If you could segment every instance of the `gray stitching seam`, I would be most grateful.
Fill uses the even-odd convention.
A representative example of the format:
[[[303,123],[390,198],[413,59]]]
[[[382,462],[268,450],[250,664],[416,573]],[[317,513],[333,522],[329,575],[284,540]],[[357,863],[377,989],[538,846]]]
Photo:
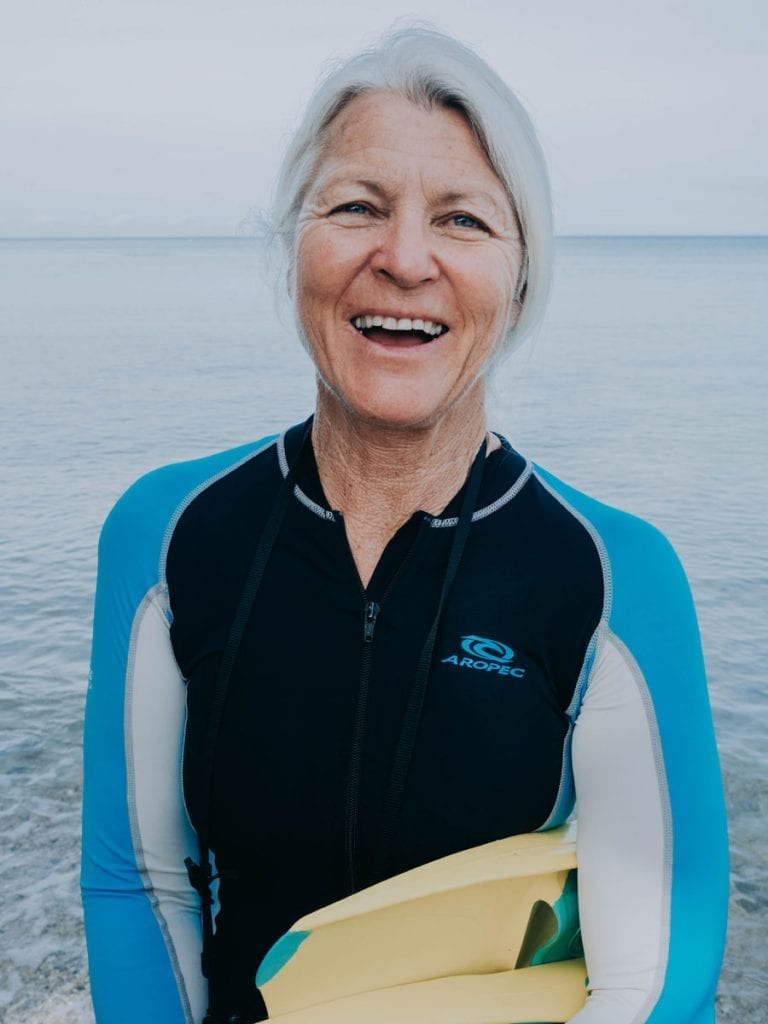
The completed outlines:
[[[189,711],[188,701],[189,695],[189,689],[187,685],[188,680],[184,677],[185,689],[186,693],[185,698],[185,707],[182,737],[181,757],[179,763],[179,777],[178,779],[182,796],[182,804],[187,821],[192,832],[197,836],[197,833],[192,822],[191,817],[187,803],[184,782],[184,778],[186,747],[185,740],[187,732],[188,717]]]
[[[160,554],[158,573],[161,582],[166,588],[166,577],[165,573],[167,556],[172,536],[179,521],[184,512],[189,506],[202,492],[215,483],[276,444],[278,439],[274,439],[250,452],[238,461],[227,466],[217,473],[200,483],[187,494],[176,508],[167,525],[163,537]]]
[[[517,480],[509,489],[492,503],[474,512],[471,521],[475,522],[483,519],[499,510],[516,496],[524,486],[532,474],[532,463],[526,459],[526,464]],[[431,518],[430,526],[435,528],[454,527],[458,524],[458,517]]]
[[[662,930],[659,939],[659,967],[655,981],[642,1006],[630,1024],[642,1024],[658,1001],[664,986],[669,957],[670,937],[672,862],[672,850],[673,838],[668,786],[661,743],[651,697],[644,677],[632,653],[624,643],[613,631],[609,630],[607,635],[615,645],[636,684],[643,706],[650,736],[662,809],[664,848],[664,857],[662,875]]]
[[[530,477],[532,470],[532,463],[526,459],[526,464],[519,478],[508,490],[492,503],[474,512],[471,521],[476,522],[496,512],[516,496]],[[333,511],[325,508],[312,500],[296,484],[293,495],[309,509],[321,518],[328,521],[336,521],[336,517]],[[285,432],[277,439],[277,452],[281,473],[285,479],[289,470],[285,447]],[[458,517],[430,518],[430,526],[435,528],[454,527],[458,524]]]
[[[145,861],[136,805],[135,770],[132,719],[135,663],[137,639],[144,617],[156,602],[159,612],[167,626],[167,619],[158,598],[163,598],[165,594],[164,584],[156,584],[145,595],[138,607],[133,621],[130,638],[126,672],[124,715],[126,772],[126,792],[131,838],[137,869],[165,944],[181,1001],[185,1019],[189,1024],[193,1024],[192,1012],[185,980],[171,933],[151,881]]]
[[[536,831],[543,831],[551,827],[552,822],[558,818],[562,812],[561,804],[568,784],[572,776],[572,746],[576,712],[580,709],[592,671],[598,659],[598,651],[607,629],[606,623],[601,618],[587,646],[570,705],[565,712],[569,720],[569,726],[563,745],[560,780],[556,797],[551,811],[547,819]]]
[[[606,623],[610,621],[613,595],[613,583],[609,556],[602,538],[592,523],[562,496],[549,483],[536,473],[536,479],[554,498],[580,522],[587,531],[596,547],[603,571],[604,591],[604,601],[601,621]]]
[[[312,500],[302,491],[298,485],[295,485],[293,493],[296,498],[306,507],[321,518],[327,521],[336,522],[336,517],[333,511],[325,508]],[[277,439],[277,447],[278,461],[283,478],[287,477],[289,470],[289,466],[285,449],[285,432]]]
[[[584,661],[571,702],[566,712],[569,717],[569,729],[564,746],[560,785],[553,809],[544,825],[540,829],[545,828],[559,809],[559,805],[566,781],[566,773],[570,765],[571,746],[574,722],[573,716],[584,699],[592,669],[597,661],[597,649],[608,628],[608,622],[612,606],[613,588],[610,561],[603,540],[593,524],[538,474],[535,474],[537,480],[553,497],[556,501],[580,522],[592,540],[600,560],[603,578],[604,594],[602,614],[586,652]],[[588,660],[591,651],[593,660]],[[589,672],[585,671],[589,664]]]
[[[670,918],[672,842],[671,811],[669,805],[668,791],[660,740],[653,712],[653,707],[646,683],[634,658],[626,646],[608,627],[613,599],[613,585],[608,554],[602,539],[591,522],[577,510],[537,473],[537,479],[550,493],[582,523],[593,539],[602,562],[606,592],[602,619],[605,623],[605,639],[609,637],[615,640],[617,648],[624,658],[637,684],[647,719],[661,796],[664,844],[664,860],[662,872],[662,881],[665,909],[665,927],[660,938],[660,967],[657,980],[639,1012],[630,1024],[642,1024],[650,1010],[658,1000],[662,989],[668,961]]]
[[[538,832],[547,831],[557,819],[562,811],[561,805],[566,791],[566,787],[571,778],[573,722],[569,722],[568,730],[563,742],[563,750],[561,760],[561,769],[558,790],[551,811],[544,823],[534,831]]]

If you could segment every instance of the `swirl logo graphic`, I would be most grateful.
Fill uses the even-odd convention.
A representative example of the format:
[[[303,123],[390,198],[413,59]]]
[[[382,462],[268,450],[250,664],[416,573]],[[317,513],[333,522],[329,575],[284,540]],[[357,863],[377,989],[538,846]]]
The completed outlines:
[[[506,663],[512,661],[515,652],[509,647],[501,642],[473,635],[462,637],[461,648],[472,657],[499,663]]]

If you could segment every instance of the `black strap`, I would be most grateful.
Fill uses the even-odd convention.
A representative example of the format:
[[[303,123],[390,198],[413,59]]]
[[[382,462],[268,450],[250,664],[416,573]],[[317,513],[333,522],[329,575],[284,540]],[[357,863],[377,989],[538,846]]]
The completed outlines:
[[[213,875],[210,859],[209,832],[212,806],[211,795],[216,746],[232,673],[237,660],[240,646],[264,572],[290,503],[295,484],[295,472],[311,433],[312,417],[305,426],[297,454],[286,474],[256,548],[225,647],[213,690],[202,757],[200,811],[198,822],[199,864],[189,857],[184,860],[191,885],[198,892],[201,901],[202,943],[201,963],[203,976],[209,979],[212,966],[212,947],[213,933],[211,885],[220,875]]]
[[[402,803],[407,776],[411,762],[424,703],[439,625],[446,599],[458,569],[466,544],[481,482],[486,455],[487,444],[484,438],[471,468],[446,567],[443,583],[434,618],[422,649],[402,725],[385,799],[378,857],[379,875],[385,877],[395,829]]]
[[[202,787],[198,825],[199,863],[188,857],[184,861],[191,885],[199,893],[201,904],[202,938],[201,968],[205,979],[211,976],[213,950],[212,883],[220,876],[213,874],[210,858],[209,835],[213,770],[217,741],[231,677],[242,640],[264,572],[289,506],[295,483],[295,473],[311,433],[312,421],[311,417],[305,427],[297,454],[284,479],[256,549],[232,624],[214,686],[202,761]],[[486,442],[484,438],[471,468],[450,551],[436,612],[421,653],[402,727],[386,797],[380,851],[380,863],[385,867],[399,813],[424,702],[438,629],[444,605],[464,551],[481,482],[486,453]]]

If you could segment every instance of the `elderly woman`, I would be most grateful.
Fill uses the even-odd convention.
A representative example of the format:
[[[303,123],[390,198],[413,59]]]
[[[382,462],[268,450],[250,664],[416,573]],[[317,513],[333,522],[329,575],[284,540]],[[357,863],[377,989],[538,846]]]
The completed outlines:
[[[579,807],[579,899],[590,994],[572,1024],[710,1023],[723,942],[727,865],[720,780],[694,614],[684,576],[669,545],[653,528],[569,488],[531,463],[488,427],[484,394],[492,365],[540,321],[550,274],[551,223],[546,169],[529,120],[512,93],[476,55],[437,31],[409,28],[338,68],[320,86],[289,149],[278,184],[275,222],[301,338],[316,367],[315,416],[275,438],[148,475],[127,492],[110,515],[102,536],[87,724],[83,886],[94,1001],[99,1024],[200,1022],[259,1021],[267,1015],[254,978],[267,949],[301,915],[420,864],[502,837],[553,828]],[[219,878],[214,933],[208,906],[211,862]]]

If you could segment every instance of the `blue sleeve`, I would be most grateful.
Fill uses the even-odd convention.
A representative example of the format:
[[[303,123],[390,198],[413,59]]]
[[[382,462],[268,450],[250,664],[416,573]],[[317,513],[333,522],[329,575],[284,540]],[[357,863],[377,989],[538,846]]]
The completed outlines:
[[[593,501],[549,477],[546,481],[591,531],[603,561],[607,603],[597,651],[574,733],[573,764],[577,798],[580,905],[591,996],[572,1024],[715,1024],[714,1002],[725,942],[728,893],[727,827],[721,779],[697,623],[688,583],[677,556],[666,539],[647,523]]]
[[[173,656],[169,630],[171,618],[164,576],[165,552],[178,516],[201,487],[253,453],[258,446],[249,447],[161,470],[144,477],[123,496],[106,521],[100,540],[90,679],[86,707],[84,755],[83,845],[81,879],[92,996],[97,1024],[195,1024],[205,1013],[206,989],[200,970],[199,902],[187,879],[183,857],[197,854],[196,842],[182,798],[181,759],[185,713],[185,686]]]

